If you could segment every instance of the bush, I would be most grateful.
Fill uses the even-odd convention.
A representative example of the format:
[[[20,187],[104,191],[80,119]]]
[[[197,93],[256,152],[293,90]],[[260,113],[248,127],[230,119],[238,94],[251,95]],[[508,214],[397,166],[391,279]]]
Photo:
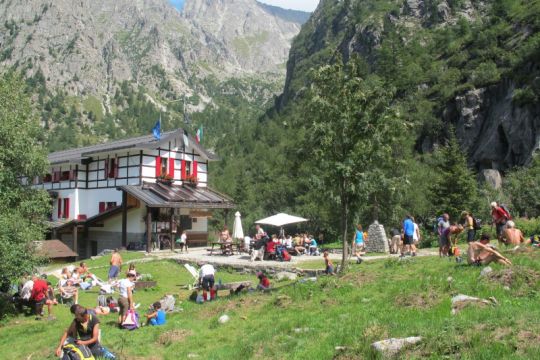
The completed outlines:
[[[528,237],[532,235],[540,235],[540,217],[536,218],[526,219],[524,218],[514,219],[515,225],[516,223],[516,228],[520,229],[523,233],[525,237]]]
[[[431,231],[425,231],[427,232],[423,232],[421,241],[419,242],[418,247],[419,248],[428,248],[437,247],[438,245],[438,235],[434,233]]]

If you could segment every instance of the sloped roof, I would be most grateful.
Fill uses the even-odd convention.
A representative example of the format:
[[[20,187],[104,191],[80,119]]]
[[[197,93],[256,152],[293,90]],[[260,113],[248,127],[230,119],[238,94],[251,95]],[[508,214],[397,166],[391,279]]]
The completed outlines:
[[[79,148],[53,152],[48,155],[48,159],[51,164],[56,164],[68,162],[79,162],[83,159],[99,153],[136,148],[156,148],[174,138],[179,137],[183,144],[183,129],[178,129],[173,131],[163,132],[160,140],[155,139],[152,135],[148,135],[98,144]],[[209,160],[217,160],[216,156],[209,152],[196,142],[194,138],[188,135],[188,139],[189,145],[193,147],[196,151]]]
[[[36,247],[37,253],[48,258],[53,259],[58,258],[77,257],[78,255],[65,244],[59,240],[54,240],[36,241]]]
[[[125,185],[118,188],[122,190],[146,204],[147,206],[157,208],[178,208],[201,209],[223,209],[234,208],[235,204],[231,198],[207,187],[196,187],[180,185],[166,185],[159,183],[152,183],[144,182],[142,186],[136,185]]]

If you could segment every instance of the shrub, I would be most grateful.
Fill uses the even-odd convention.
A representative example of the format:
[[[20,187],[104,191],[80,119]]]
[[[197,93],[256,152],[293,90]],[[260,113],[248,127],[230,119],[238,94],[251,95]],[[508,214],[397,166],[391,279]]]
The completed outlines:
[[[536,218],[527,219],[523,218],[515,219],[514,220],[516,227],[522,231],[525,237],[527,237],[533,235],[539,235],[540,233],[540,217]]]

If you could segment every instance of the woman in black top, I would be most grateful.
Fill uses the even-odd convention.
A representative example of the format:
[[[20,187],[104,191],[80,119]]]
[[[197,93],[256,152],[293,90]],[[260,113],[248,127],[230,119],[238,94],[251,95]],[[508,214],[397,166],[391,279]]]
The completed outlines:
[[[63,352],[63,347],[65,342],[68,337],[75,339],[75,344],[80,345],[86,345],[91,351],[94,356],[103,356],[103,349],[99,342],[99,320],[95,314],[91,314],[87,309],[79,305],[74,305],[72,311],[74,314],[75,318],[68,329],[64,333],[60,341],[60,343],[56,351],[56,356],[61,356]]]

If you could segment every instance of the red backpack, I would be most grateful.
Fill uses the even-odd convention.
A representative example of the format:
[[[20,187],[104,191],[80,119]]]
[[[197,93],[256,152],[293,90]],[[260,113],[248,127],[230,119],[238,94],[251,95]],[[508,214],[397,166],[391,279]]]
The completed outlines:
[[[506,216],[507,220],[512,220],[512,216],[511,216],[507,206],[506,206],[503,204],[501,204],[500,207],[503,211],[505,214],[505,218]]]
[[[291,256],[288,252],[288,251],[284,249],[283,251],[282,249],[282,255],[283,261],[289,261],[291,260]]]

